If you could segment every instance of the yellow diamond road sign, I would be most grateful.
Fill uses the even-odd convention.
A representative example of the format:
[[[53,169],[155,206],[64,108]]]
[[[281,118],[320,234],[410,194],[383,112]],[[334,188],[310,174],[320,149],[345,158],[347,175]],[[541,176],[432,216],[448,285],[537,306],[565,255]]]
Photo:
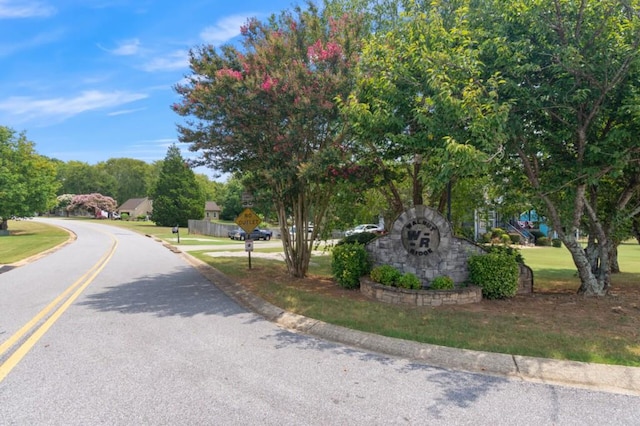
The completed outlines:
[[[261,220],[257,214],[253,210],[249,208],[245,208],[236,219],[235,223],[239,226],[248,234],[256,228],[261,222]]]

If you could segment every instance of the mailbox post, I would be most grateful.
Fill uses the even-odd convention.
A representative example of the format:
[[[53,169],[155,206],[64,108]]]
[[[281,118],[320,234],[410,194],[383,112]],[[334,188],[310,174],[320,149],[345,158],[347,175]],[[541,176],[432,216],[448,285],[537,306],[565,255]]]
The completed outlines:
[[[177,234],[177,243],[180,244],[180,241],[179,228],[177,224],[176,226],[172,228],[172,233]]]

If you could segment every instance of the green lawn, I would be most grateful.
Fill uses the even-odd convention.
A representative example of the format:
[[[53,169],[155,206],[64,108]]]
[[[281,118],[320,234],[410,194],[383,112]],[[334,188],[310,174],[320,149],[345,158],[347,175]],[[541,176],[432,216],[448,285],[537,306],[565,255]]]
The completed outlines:
[[[57,227],[30,220],[19,220],[21,221],[10,220],[8,224],[10,235],[6,236],[0,236],[0,264],[9,264],[17,262],[56,246],[63,243],[69,239],[70,235],[65,231]]]
[[[523,250],[525,260],[534,270],[536,292],[533,296],[493,301],[483,300],[480,306],[432,307],[416,308],[392,306],[373,301],[331,297],[305,289],[304,285],[288,285],[283,263],[257,258],[253,262],[253,268],[265,274],[247,271],[245,259],[212,257],[200,252],[191,253],[239,282],[245,279],[255,280],[255,276],[267,276],[252,288],[260,297],[286,310],[330,323],[377,334],[445,346],[520,355],[598,363],[640,366],[640,325],[637,295],[627,305],[619,296],[585,299],[575,295],[579,282],[569,254],[565,248],[543,247]],[[620,246],[620,263],[624,273],[614,275],[612,290],[640,287],[640,246],[632,243]],[[313,256],[309,270],[310,274],[327,277],[331,276],[329,256]]]
[[[576,269],[570,254],[565,248],[543,247],[533,247],[520,250],[526,263],[534,272],[535,288],[541,291],[547,291],[571,288],[577,290],[580,284]],[[628,281],[640,283],[640,246],[634,241],[629,241],[619,246],[619,262],[622,273],[614,276],[615,281]]]

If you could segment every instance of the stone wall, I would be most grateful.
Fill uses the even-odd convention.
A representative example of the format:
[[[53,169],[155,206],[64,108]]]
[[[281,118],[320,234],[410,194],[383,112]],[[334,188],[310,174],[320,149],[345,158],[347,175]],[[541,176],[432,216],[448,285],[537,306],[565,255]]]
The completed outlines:
[[[458,285],[466,282],[468,278],[468,269],[467,264],[470,256],[487,253],[482,247],[468,240],[454,236],[449,222],[435,210],[425,206],[417,206],[406,211],[396,219],[388,234],[375,239],[365,245],[374,266],[385,265],[390,265],[405,273],[410,272],[419,277],[423,283],[423,287],[428,287],[430,282],[438,276],[448,276]],[[530,269],[522,264],[519,283],[519,293],[531,292],[533,287],[533,275]]]
[[[392,287],[379,284],[363,277],[360,281],[360,289],[361,293],[373,299],[383,302],[391,304],[413,306],[434,306],[479,303],[482,299],[482,291],[480,287],[472,286],[451,290],[415,290]]]

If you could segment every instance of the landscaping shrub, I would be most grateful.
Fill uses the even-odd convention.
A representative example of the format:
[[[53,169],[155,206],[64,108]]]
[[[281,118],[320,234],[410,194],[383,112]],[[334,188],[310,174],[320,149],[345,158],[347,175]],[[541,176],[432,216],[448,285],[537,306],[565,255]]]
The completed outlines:
[[[511,244],[520,244],[521,240],[521,235],[519,234],[509,234]]]
[[[454,288],[454,283],[453,279],[448,276],[438,276],[431,281],[429,288],[435,290],[450,290]]]
[[[508,234],[502,234],[500,237],[501,242],[504,244],[510,244],[512,241],[511,236]]]
[[[122,213],[121,216],[121,220],[126,221],[130,220],[129,219],[129,214],[127,213]]]
[[[480,236],[480,242],[484,244],[492,242],[491,241],[491,234],[492,233],[488,232],[483,234]]]
[[[489,253],[496,253],[508,255],[514,257],[517,262],[524,264],[524,259],[519,249],[511,247],[499,245],[493,245],[487,248]]]
[[[514,256],[503,253],[494,252],[484,255],[479,255],[471,256],[468,262],[469,270],[469,278],[470,282],[481,287],[483,296],[488,299],[498,299],[511,297],[516,294],[518,285],[519,268]]]
[[[385,285],[392,286],[396,286],[399,279],[402,275],[397,269],[390,265],[383,265],[375,267],[371,270],[370,275],[371,280],[378,283]]]
[[[361,232],[363,233],[358,233],[345,237],[335,245],[338,246],[345,244],[362,244],[362,245],[366,244],[373,239],[377,237],[377,235],[369,232]]]
[[[336,281],[341,287],[350,289],[359,287],[359,280],[361,276],[365,275],[369,272],[370,266],[368,255],[363,245],[359,244],[344,244],[333,248],[332,253],[332,260],[331,267],[333,276]]]
[[[555,238],[553,239],[552,240],[552,246],[557,248],[561,248],[562,247],[562,243],[560,239],[556,238]]]
[[[536,241],[535,245],[538,246],[549,246],[551,245],[551,241],[549,238],[545,237],[540,237],[536,239]]]
[[[497,227],[491,229],[491,238],[501,238],[502,234],[503,235],[507,233],[501,228]]]
[[[408,272],[400,276],[400,277],[397,281],[397,286],[402,288],[413,289],[422,289],[422,283],[420,279],[413,273]]]

